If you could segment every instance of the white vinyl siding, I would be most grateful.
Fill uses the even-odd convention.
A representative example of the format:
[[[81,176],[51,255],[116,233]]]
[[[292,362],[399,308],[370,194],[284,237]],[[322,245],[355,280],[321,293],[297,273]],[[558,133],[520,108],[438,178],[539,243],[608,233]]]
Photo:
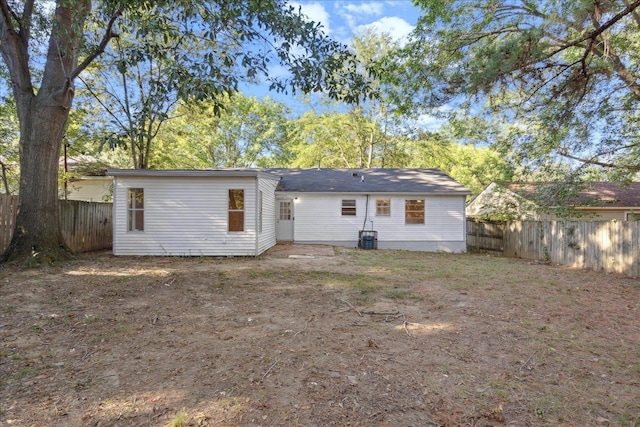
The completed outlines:
[[[295,242],[328,242],[335,243],[342,242],[357,243],[359,229],[374,230],[378,232],[378,242],[390,241],[399,242],[465,242],[464,220],[465,196],[402,195],[383,196],[390,200],[390,216],[376,216],[376,197],[369,197],[369,207],[365,210],[366,196],[348,196],[356,201],[357,215],[348,217],[341,215],[341,200],[346,199],[345,195],[315,194],[305,193],[295,200],[296,219],[295,224]],[[405,224],[405,202],[408,198],[424,200],[425,212],[425,224]],[[365,222],[365,211],[369,214]]]
[[[265,229],[261,236],[263,240],[259,243],[257,233],[257,196],[258,186],[255,177],[135,177],[117,176],[114,188],[114,254],[119,255],[223,256],[247,256],[256,255],[259,248],[264,251],[275,243],[275,227],[270,225],[269,216],[273,224],[273,201],[265,200],[264,213]],[[144,188],[145,228],[143,233],[127,233],[127,192],[129,188]],[[229,232],[227,224],[228,220],[228,198],[230,189],[243,189],[245,209],[244,232]],[[276,184],[275,180],[265,180],[271,192],[273,194]]]
[[[262,192],[262,231],[258,234],[257,249],[257,255],[262,253],[276,244],[276,234],[275,229],[276,225],[276,206],[275,191],[278,180],[260,179],[258,181],[258,191]]]
[[[112,177],[104,177],[91,177],[81,178],[67,183],[67,200],[75,200],[95,202],[103,202],[112,200],[112,191],[113,181]],[[64,191],[61,191],[60,198],[64,199]]]

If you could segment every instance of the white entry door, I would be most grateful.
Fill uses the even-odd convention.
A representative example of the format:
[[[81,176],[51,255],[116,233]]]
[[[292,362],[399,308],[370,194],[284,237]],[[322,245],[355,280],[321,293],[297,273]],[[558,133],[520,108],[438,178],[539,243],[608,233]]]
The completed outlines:
[[[276,217],[276,239],[279,241],[293,241],[293,223],[294,219],[293,214],[293,201],[289,199],[287,200],[278,200],[278,211]]]

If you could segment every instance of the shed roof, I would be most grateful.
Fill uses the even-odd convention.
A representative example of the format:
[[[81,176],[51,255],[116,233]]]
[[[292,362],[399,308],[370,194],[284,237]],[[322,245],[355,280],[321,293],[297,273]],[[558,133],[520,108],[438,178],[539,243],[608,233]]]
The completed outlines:
[[[452,195],[467,195],[472,194],[469,190],[438,169],[411,169],[389,168],[352,169],[328,168],[296,169],[286,169],[268,169],[266,170],[281,177],[277,190],[288,192],[345,193],[410,193]]]

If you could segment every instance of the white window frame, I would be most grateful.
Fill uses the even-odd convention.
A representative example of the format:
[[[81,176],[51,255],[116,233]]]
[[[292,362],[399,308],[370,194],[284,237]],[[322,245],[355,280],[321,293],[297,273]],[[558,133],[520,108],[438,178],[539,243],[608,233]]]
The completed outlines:
[[[128,188],[127,193],[128,197],[127,208],[127,232],[144,232],[144,188]]]
[[[424,225],[426,221],[425,199],[405,199],[405,225]],[[412,204],[423,207],[421,209],[408,209]],[[421,217],[412,217],[411,214],[418,214],[421,213]]]

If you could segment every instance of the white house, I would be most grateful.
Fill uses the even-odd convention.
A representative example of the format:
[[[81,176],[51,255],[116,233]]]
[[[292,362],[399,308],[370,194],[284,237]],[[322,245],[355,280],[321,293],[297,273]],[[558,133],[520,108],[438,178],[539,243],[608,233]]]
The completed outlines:
[[[572,219],[606,221],[612,220],[625,221],[638,221],[640,217],[640,181],[624,184],[613,182],[587,182],[566,187],[554,182],[548,183],[512,183],[502,186],[492,183],[467,205],[466,214],[469,217],[498,220],[543,220]]]
[[[61,192],[60,198],[65,198],[68,200],[74,200],[94,202],[104,202],[110,200],[112,195],[113,178],[108,176],[85,176],[76,178],[66,183],[66,193],[64,189]]]
[[[437,169],[323,169],[235,169],[190,171],[110,170],[107,174],[114,177],[114,239],[113,250],[115,255],[248,256],[259,255],[279,241],[312,244],[326,244],[354,247],[374,240],[377,248],[459,252],[466,252],[465,201],[470,191]]]
[[[275,190],[279,180],[277,176],[256,169],[230,170],[109,170],[107,174],[114,177],[113,222],[114,232],[113,251],[114,255],[224,256],[256,256],[275,245]]]

